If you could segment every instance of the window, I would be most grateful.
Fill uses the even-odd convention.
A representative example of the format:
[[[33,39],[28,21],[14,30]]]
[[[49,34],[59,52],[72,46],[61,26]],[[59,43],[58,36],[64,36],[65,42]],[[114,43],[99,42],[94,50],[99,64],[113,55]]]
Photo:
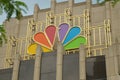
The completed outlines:
[[[87,0],[74,0],[74,4],[75,3],[85,2]]]
[[[92,4],[97,4],[103,2],[105,0],[92,0]]]
[[[69,0],[55,0],[58,2],[64,2]]]

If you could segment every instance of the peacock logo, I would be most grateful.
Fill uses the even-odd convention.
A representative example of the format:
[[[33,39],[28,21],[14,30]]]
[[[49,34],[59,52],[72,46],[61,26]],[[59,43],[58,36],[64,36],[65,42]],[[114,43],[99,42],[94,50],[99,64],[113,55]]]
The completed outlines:
[[[40,32],[36,33],[33,37],[33,39],[35,43],[34,43],[30,45],[29,45],[27,53],[31,55],[36,54],[36,50],[38,45],[40,45],[42,49],[43,52],[49,52],[53,51],[54,43],[55,45],[56,33],[58,36],[59,42],[60,40],[63,45],[65,50],[69,50],[79,48],[80,46],[80,44],[86,44],[86,39],[85,37],[80,35],[81,31],[81,28],[77,26],[71,27],[66,23],[62,23],[64,24],[59,25],[58,30],[56,26],[52,25],[48,26],[45,30],[44,32]]]

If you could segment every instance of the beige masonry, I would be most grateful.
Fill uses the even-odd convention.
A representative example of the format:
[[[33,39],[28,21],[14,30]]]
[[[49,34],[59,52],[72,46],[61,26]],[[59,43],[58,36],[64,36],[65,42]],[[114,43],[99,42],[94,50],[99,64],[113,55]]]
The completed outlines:
[[[119,3],[114,7],[111,6],[110,2],[105,3],[107,4],[102,5],[96,4],[92,4],[92,2],[91,0],[87,0],[84,2],[78,3],[74,3],[74,0],[70,0],[63,2],[57,3],[57,1],[55,0],[51,0],[51,6],[50,8],[42,9],[36,4],[34,8],[34,12],[33,15],[28,16],[24,16],[22,19],[18,20],[14,18],[10,19],[10,21],[5,21],[4,24],[6,29],[7,35],[7,36],[9,39],[8,43],[12,43],[10,39],[10,38],[14,36],[14,38],[19,39],[18,41],[22,38],[29,37],[27,36],[31,36],[35,33],[34,32],[30,33],[27,33],[28,28],[32,27],[27,24],[34,23],[35,23],[38,21],[46,22],[47,16],[46,17],[46,12],[51,12],[55,15],[61,14],[65,14],[65,9],[70,8],[72,16],[76,16],[79,15],[86,16],[84,15],[82,14],[86,9],[89,10],[89,15],[86,17],[90,17],[89,18],[86,22],[89,22],[89,28],[95,27],[96,29],[100,25],[106,25],[108,20],[110,21],[110,30],[107,31],[110,33],[111,33],[112,43],[111,45],[106,45],[106,47],[102,53],[102,55],[105,55],[106,60],[106,64],[107,80],[120,80],[120,9],[120,3]],[[2,64],[0,65],[0,69],[11,67],[13,67],[13,75],[12,80],[17,80],[18,76],[18,72],[20,60],[17,54],[17,57],[15,53],[19,53],[19,56],[22,57],[21,55],[23,55],[22,52],[26,55],[28,56],[27,53],[24,53],[26,49],[25,50],[26,47],[25,46],[21,48],[18,46],[19,47],[10,46],[8,48],[8,44],[6,44],[1,47],[0,48],[0,63],[4,63]],[[85,46],[81,46],[79,50],[79,58],[80,69],[79,73],[80,77],[79,80],[86,80],[85,59],[85,57],[88,57],[86,52],[86,48]],[[57,66],[57,75],[56,80],[62,80],[62,61],[63,55],[61,54],[63,52],[62,47],[63,46],[59,43],[62,46],[58,46],[58,53],[61,53],[59,54],[57,55],[58,63],[56,66]],[[34,80],[38,80],[39,74],[40,73],[39,71],[40,63],[37,63],[37,61],[35,62],[36,66],[34,74]],[[94,29],[92,32],[92,30],[86,35],[89,35],[90,43],[90,45],[94,44],[94,40],[93,41],[94,35],[93,36]],[[76,25],[81,26],[82,29],[84,29],[84,18],[80,23],[82,24],[78,25],[79,23],[72,21],[71,16],[69,16],[69,21],[70,19],[72,24],[73,22],[75,26]],[[56,23],[50,23],[52,24],[56,24],[56,26],[57,26],[62,23],[65,22],[61,16],[61,21],[58,20],[58,18],[56,18]],[[102,44],[99,46],[92,46],[88,51],[88,52],[92,52],[92,48],[102,48],[103,46]],[[37,51],[38,55],[36,55],[36,60],[39,60],[41,59],[41,51]],[[3,64],[6,63],[8,65],[11,61],[15,63],[11,66],[7,66]],[[107,43],[105,41],[106,38],[101,37],[101,43]],[[97,36],[95,39],[96,40],[96,44],[98,44],[99,39]],[[100,31],[95,31],[95,35],[98,36]],[[28,38],[22,42],[17,44],[18,45],[22,45]],[[7,54],[6,54],[8,50],[12,53],[9,55]],[[8,56],[12,55],[16,56],[16,58],[10,57]],[[104,30],[101,31],[101,32],[104,37]],[[39,25],[46,26],[48,25],[41,24],[40,23]],[[8,58],[13,58],[9,60],[7,62],[6,61]],[[31,22],[29,22],[29,20],[34,20]],[[18,49],[16,50],[18,51],[14,52],[16,48]],[[96,53],[95,57],[97,55]]]
[[[36,54],[35,59],[35,63],[34,72],[34,76],[33,80],[40,80],[41,76],[40,78],[41,66],[41,62],[42,54],[42,50],[40,46],[39,47],[38,45]]]
[[[56,70],[56,80],[62,80],[63,79],[62,74],[63,76],[62,72],[63,73],[62,71],[63,67],[63,59],[64,49],[61,42],[58,42],[57,47],[57,57]]]
[[[20,58],[19,54],[16,54],[14,59],[13,72],[12,76],[12,80],[18,80],[19,68],[20,62]]]
[[[79,80],[86,80],[86,71],[85,67],[86,69],[85,62],[86,64],[85,60],[86,56],[85,51],[85,46],[83,45],[81,45],[79,49]]]

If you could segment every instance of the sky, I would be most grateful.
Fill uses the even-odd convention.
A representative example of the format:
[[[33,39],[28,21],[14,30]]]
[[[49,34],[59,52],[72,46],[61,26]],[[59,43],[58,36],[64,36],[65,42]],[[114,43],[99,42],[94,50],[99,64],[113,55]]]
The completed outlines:
[[[50,6],[50,1],[52,0],[20,0],[26,3],[28,7],[29,11],[28,9],[27,13],[23,13],[23,16],[32,15],[34,10],[34,5],[37,3],[39,5],[40,9],[43,9],[51,7]],[[1,16],[0,14],[0,24],[4,23],[2,22],[5,21],[6,17],[6,14],[4,12]],[[86,0],[74,0],[75,2],[75,3],[84,1]],[[66,1],[68,0],[57,0],[55,1],[60,2]]]

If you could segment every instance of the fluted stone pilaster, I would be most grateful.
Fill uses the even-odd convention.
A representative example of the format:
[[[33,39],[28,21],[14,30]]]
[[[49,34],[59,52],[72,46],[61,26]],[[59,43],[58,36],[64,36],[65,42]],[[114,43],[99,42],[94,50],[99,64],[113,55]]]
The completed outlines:
[[[68,0],[69,4],[69,7],[73,13],[73,8],[74,0]]]
[[[51,0],[51,10],[54,14],[56,5],[56,0]]]
[[[110,19],[111,17],[111,7],[110,2],[106,2],[105,5],[106,18],[106,19]]]
[[[85,60],[86,55],[84,45],[81,45],[79,49],[79,80],[86,80],[86,73]]]
[[[37,50],[36,57],[35,55],[35,60],[34,73],[34,79],[32,80],[40,80],[40,76],[41,68],[41,60],[42,54],[42,50],[40,46],[41,45],[38,45]]]
[[[116,52],[115,49],[117,47],[113,46],[109,46],[111,47],[108,47],[105,51],[106,64],[106,68],[107,80],[119,80],[120,78],[119,74],[118,73],[118,64],[117,57],[115,53]]]
[[[56,70],[56,80],[62,80],[62,71],[63,63],[63,59],[64,49],[61,42],[58,42],[57,47],[57,57]]]
[[[39,4],[35,4],[34,8],[34,12],[33,17],[34,15],[34,21],[37,21],[38,19],[38,13],[40,9],[38,5]]]
[[[14,60],[13,69],[12,80],[18,80],[19,70],[20,61],[20,57],[19,54],[16,54]]]

